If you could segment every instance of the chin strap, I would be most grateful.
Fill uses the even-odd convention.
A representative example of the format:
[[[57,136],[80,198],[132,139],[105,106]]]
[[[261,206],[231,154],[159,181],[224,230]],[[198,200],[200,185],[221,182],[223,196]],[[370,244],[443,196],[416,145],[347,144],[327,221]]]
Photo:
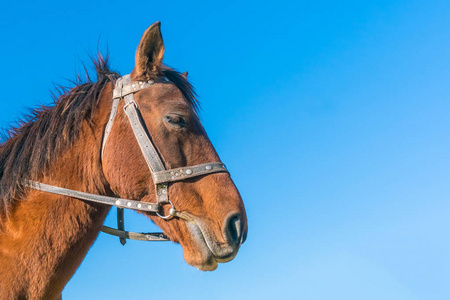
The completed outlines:
[[[136,240],[143,241],[170,241],[169,238],[162,233],[140,233],[125,231],[126,230],[115,229],[107,226],[103,226],[102,228],[102,232],[119,237],[122,245],[126,244],[121,242],[123,239],[126,243],[126,239]]]

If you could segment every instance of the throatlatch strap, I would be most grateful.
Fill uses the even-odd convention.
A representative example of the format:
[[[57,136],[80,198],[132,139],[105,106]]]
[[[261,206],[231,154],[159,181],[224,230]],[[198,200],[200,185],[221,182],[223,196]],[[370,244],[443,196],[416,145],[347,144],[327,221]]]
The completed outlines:
[[[103,162],[103,155],[106,144],[106,142],[111,131],[114,120],[118,110],[118,105],[120,101],[120,97],[116,98],[113,97],[112,103],[112,107],[109,119],[107,124],[105,128],[105,131],[102,143],[101,158]],[[122,80],[120,77],[116,82],[114,92],[116,89],[121,90],[119,87],[122,85]]]

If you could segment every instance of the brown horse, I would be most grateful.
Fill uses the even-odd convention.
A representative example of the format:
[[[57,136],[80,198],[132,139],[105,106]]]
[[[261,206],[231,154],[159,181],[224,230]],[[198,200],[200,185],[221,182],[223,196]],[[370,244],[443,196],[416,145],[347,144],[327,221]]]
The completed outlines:
[[[154,180],[124,111],[124,101],[120,103],[104,149],[102,147],[106,126],[110,117],[114,86],[120,75],[108,70],[107,62],[100,56],[96,63],[97,81],[80,84],[59,96],[54,106],[38,109],[15,129],[10,130],[8,138],[0,147],[0,299],[57,299],[97,237],[111,206],[77,199],[28,188],[24,182],[30,180],[50,185],[93,194],[139,200],[143,203],[155,203],[157,199]],[[164,49],[159,22],[145,30],[137,49],[134,69],[130,75],[131,83],[149,82],[153,84],[133,94],[146,130],[166,169],[185,167],[220,161],[198,118],[196,100],[191,86],[186,79],[186,74],[180,74],[162,64]],[[162,219],[153,212],[143,212],[146,216],[155,222],[173,242],[182,244],[185,262],[202,270],[215,270],[218,264],[232,260],[245,239],[247,228],[247,219],[242,199],[228,173],[220,172],[171,182],[167,189],[170,200],[176,210],[190,217]],[[159,214],[170,214],[170,205],[163,205]]]

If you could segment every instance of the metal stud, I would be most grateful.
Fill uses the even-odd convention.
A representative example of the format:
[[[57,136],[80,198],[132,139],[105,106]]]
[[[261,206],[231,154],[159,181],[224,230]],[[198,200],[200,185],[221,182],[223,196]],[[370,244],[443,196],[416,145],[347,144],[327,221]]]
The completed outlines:
[[[172,171],[170,171],[170,175],[173,175],[175,173]]]
[[[117,204],[115,205],[121,205],[121,201],[119,200],[118,199],[115,203]]]
[[[190,169],[188,169],[184,172],[188,175],[190,175],[194,172]]]
[[[140,204],[138,204],[137,207],[140,208],[143,206]]]
[[[132,84],[133,89],[135,86],[135,84]]]
[[[175,179],[175,176],[171,176],[171,179]]]
[[[131,201],[130,203],[129,201],[127,204],[128,207],[131,207],[132,205]]]
[[[148,209],[152,209],[152,206],[150,205],[148,205]]]
[[[211,170],[212,168],[212,166],[208,165],[204,168],[206,168],[206,170]]]
[[[175,173],[175,176],[178,176],[176,177],[180,176],[180,173],[176,172],[178,173]]]

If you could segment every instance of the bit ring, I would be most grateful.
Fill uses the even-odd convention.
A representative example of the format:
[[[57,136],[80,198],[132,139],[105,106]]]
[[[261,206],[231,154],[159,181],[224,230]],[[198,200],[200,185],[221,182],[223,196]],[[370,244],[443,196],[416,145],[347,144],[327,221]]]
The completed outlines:
[[[175,211],[173,203],[169,200],[168,201],[171,206],[170,211],[169,209],[169,214],[166,216],[160,215],[159,212],[156,212],[157,216],[158,216],[163,219],[168,219],[172,217],[173,217],[173,212]]]

